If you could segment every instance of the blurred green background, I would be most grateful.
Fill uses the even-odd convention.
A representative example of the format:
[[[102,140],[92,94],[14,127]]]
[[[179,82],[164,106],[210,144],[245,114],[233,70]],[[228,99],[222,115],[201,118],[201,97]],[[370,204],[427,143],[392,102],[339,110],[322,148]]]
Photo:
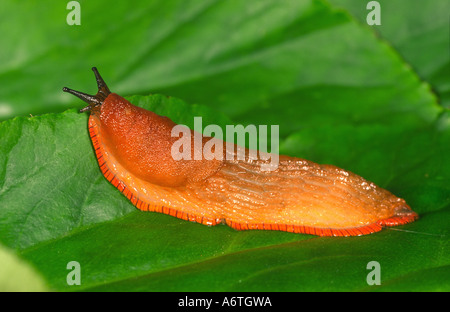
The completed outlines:
[[[423,290],[450,291],[449,225],[450,197],[450,105],[449,0],[418,1],[405,0],[381,1],[381,25],[367,26],[368,1],[354,0],[225,0],[175,0],[136,2],[80,1],[81,25],[67,25],[67,1],[25,1],[3,0],[0,4],[0,161],[0,241],[5,250],[0,261],[17,262],[13,269],[41,279],[28,289],[74,290],[221,291]],[[97,92],[91,66],[97,67],[112,91],[177,122],[191,124],[193,116],[204,116],[211,124],[276,124],[280,126],[281,153],[339,166],[352,171],[404,198],[421,217],[419,221],[400,228],[411,232],[387,230],[369,236],[350,238],[320,238],[307,235],[259,231],[237,232],[225,226],[207,227],[157,214],[139,212],[101,176],[87,134],[87,115],[75,113],[84,103],[60,89],[65,86],[91,94]],[[374,260],[380,262],[383,274],[381,286],[368,286],[366,263]],[[81,286],[68,286],[66,263],[79,260],[83,272]],[[21,289],[4,274],[0,279],[0,289]]]

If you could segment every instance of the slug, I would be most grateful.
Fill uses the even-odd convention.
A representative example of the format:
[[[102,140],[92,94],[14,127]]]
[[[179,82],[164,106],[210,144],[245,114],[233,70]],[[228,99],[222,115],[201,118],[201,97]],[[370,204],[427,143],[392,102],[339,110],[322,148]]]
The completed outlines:
[[[172,120],[136,106],[117,94],[111,92],[94,66],[98,90],[97,95],[90,95],[67,88],[62,89],[90,104],[79,112],[90,111],[88,129],[100,169],[106,179],[120,191],[140,210],[157,212],[211,226],[223,223],[237,230],[275,230],[324,236],[358,236],[380,231],[383,227],[401,225],[414,221],[419,217],[403,199],[353,173],[332,165],[320,165],[308,160],[280,155],[277,169],[272,171],[260,169],[268,160],[250,158],[248,149],[244,159],[208,159],[204,158],[187,160],[175,160],[171,153],[171,147],[178,138],[172,137],[171,132],[176,125]],[[203,146],[209,141],[210,137],[202,137]]]

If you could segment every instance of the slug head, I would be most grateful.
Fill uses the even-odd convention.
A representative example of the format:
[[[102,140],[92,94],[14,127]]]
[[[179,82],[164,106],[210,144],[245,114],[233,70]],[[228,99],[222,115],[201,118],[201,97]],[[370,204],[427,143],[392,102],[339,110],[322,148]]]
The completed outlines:
[[[84,101],[89,104],[89,105],[80,110],[80,114],[82,112],[89,111],[93,112],[98,111],[100,107],[111,92],[110,91],[103,79],[99,73],[96,67],[93,67],[92,69],[95,75],[96,81],[97,81],[98,91],[96,95],[90,95],[82,92],[76,91],[66,87],[63,88],[63,91],[72,94],[76,96]]]
[[[172,129],[177,125],[168,118],[134,105],[124,98],[110,91],[95,67],[93,69],[99,90],[95,96],[87,94],[64,87],[63,91],[73,94],[89,104],[88,106],[80,110],[80,112],[90,111],[91,115],[89,119],[97,130],[95,139],[106,154],[110,155],[111,167],[115,166],[112,159],[132,176],[146,182],[167,187],[177,187],[184,186],[190,183],[202,181],[218,171],[223,164],[223,160],[193,159],[184,159],[176,160],[172,155],[172,147],[179,138],[172,136]],[[194,133],[191,133],[191,155],[195,155]],[[202,138],[202,147],[207,142],[209,138]]]

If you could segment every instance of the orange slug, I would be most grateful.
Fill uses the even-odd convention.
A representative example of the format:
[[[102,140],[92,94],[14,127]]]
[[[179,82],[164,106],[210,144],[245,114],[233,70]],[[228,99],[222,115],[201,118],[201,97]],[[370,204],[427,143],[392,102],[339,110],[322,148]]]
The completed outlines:
[[[280,155],[277,169],[272,171],[262,170],[262,166],[267,160],[250,158],[248,149],[244,159],[207,159],[203,156],[199,159],[173,159],[170,148],[178,138],[171,136],[171,130],[177,125],[168,118],[136,106],[117,94],[111,93],[97,70],[93,68],[99,89],[96,95],[90,95],[67,88],[62,89],[89,103],[79,112],[90,111],[89,132],[100,168],[105,178],[127,197],[139,210],[164,213],[179,218],[212,226],[224,223],[237,230],[249,230],[254,229],[275,230],[324,236],[358,236],[379,231],[385,226],[394,226],[408,223],[417,219],[418,215],[400,198],[355,174],[332,165],[320,165],[308,160]],[[201,142],[203,146],[212,138],[201,136]],[[192,153],[197,148],[192,145]],[[192,140],[196,134],[191,134]]]

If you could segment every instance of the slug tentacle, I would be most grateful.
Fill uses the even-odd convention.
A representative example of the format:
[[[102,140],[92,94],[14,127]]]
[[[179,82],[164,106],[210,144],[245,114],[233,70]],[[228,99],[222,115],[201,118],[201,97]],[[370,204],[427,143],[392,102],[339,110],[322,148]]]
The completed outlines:
[[[65,87],[64,86],[63,91],[72,94],[76,96],[84,101],[90,105],[85,107],[79,111],[80,113],[91,110],[91,111],[98,110],[99,106],[101,106],[105,100],[111,92],[110,91],[103,79],[99,73],[96,67],[92,68],[97,82],[98,90],[97,95],[91,95],[78,91]]]
[[[92,67],[96,80],[98,88],[98,90],[97,97],[102,98],[102,101],[111,93],[105,82],[98,71],[96,67]]]
[[[404,224],[417,220],[418,216],[403,199],[353,173],[331,165],[320,165],[311,161],[280,155],[278,169],[271,171],[262,170],[263,165],[269,165],[267,160],[251,159],[246,149],[246,159],[223,159],[175,160],[170,150],[177,139],[171,136],[171,130],[177,125],[169,119],[138,107],[116,94],[110,92],[97,70],[93,67],[99,91],[93,96],[66,88],[62,89],[81,98],[90,105],[82,111],[90,110],[89,132],[101,171],[107,180],[120,191],[140,210],[164,213],[175,217],[208,225],[224,223],[237,230],[249,230],[254,229],[275,230],[324,236],[358,236],[380,231],[383,227]],[[201,149],[211,138],[203,137]],[[195,144],[191,144],[191,155],[195,155]],[[227,145],[222,140],[218,144]]]

